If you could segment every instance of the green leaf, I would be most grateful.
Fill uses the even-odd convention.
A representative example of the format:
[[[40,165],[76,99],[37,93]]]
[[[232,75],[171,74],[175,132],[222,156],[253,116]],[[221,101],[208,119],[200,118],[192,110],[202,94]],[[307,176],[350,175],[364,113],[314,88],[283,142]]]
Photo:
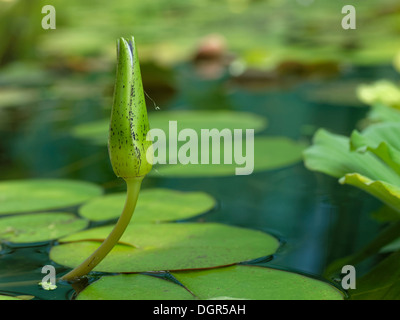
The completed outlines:
[[[347,174],[338,181],[342,184],[349,184],[357,187],[363,190],[379,199],[384,203],[399,212],[400,210],[400,187],[387,183],[383,181],[374,181],[366,177],[359,174]]]
[[[215,223],[167,223],[163,224],[129,224],[119,243],[110,253],[94,270],[104,272],[143,272],[152,271],[209,268],[237,263],[273,254],[280,244],[277,239],[263,232]],[[99,242],[93,240],[101,241],[110,233],[111,227],[101,227],[84,231],[62,238],[59,242],[71,242],[53,247],[50,252],[50,258],[60,264],[70,267],[74,267],[80,263],[99,246]]]
[[[20,299],[16,297],[5,295],[0,295],[0,300],[23,300],[25,299]]]
[[[380,251],[380,253],[386,253],[398,251],[400,248],[400,237],[398,237],[398,238],[382,248]]]
[[[400,71],[400,52],[398,52],[395,57],[393,62],[394,64],[394,66],[399,73]]]
[[[150,112],[148,115],[151,129],[160,129],[164,131],[167,138],[169,133],[169,121],[177,121],[177,127],[178,131],[182,129],[189,128],[194,129],[199,135],[201,129],[216,129],[221,130],[226,128],[231,129],[254,129],[256,132],[265,129],[267,122],[265,118],[259,115],[247,112],[243,112],[220,110],[178,110],[176,111],[162,111]],[[75,127],[71,132],[74,137],[85,139],[95,144],[104,145],[107,143],[109,120],[105,119],[103,120],[81,124]]]
[[[363,84],[359,86],[357,90],[357,94],[360,100],[367,104],[371,105],[378,104],[382,104],[390,106],[394,108],[400,108],[400,89],[397,85],[392,82],[388,80],[380,80],[370,85]]]
[[[209,195],[203,192],[184,192],[167,189],[155,188],[153,189],[145,189],[141,191],[131,223],[154,223],[186,219],[208,211],[215,206],[215,200]],[[88,202],[79,208],[79,214],[84,217],[93,221],[98,221],[116,218],[121,214],[125,201],[126,193],[116,193],[96,198]]]
[[[193,300],[194,296],[183,287],[171,281],[157,277],[138,274],[131,274],[127,275],[123,274],[122,275],[112,276],[104,276],[84,289],[75,300]]]
[[[0,89],[0,109],[4,107],[11,107],[20,106],[29,107],[33,104],[39,101],[39,96],[38,92],[34,89],[9,88],[8,88],[6,89]]]
[[[350,298],[353,300],[398,300],[400,297],[400,251],[399,251],[392,254],[380,263],[372,270],[364,276],[357,280],[357,286],[355,290],[352,290]]]
[[[370,257],[380,252],[382,252],[382,248],[384,248],[394,240],[397,238],[400,232],[400,222],[396,222],[391,224],[387,227],[377,236],[369,243],[364,247],[353,254],[336,260],[331,263],[326,269],[324,273],[326,277],[330,277],[334,275],[340,271],[344,265],[356,265],[360,263]]]
[[[400,122],[400,109],[396,109],[382,104],[375,104],[371,106],[371,109],[368,114],[367,117],[370,121],[375,122]]]
[[[173,272],[172,274],[183,286],[168,280],[148,275],[134,274],[127,275],[105,276],[87,287],[78,295],[77,300],[176,300],[190,300],[194,299],[209,300],[343,300],[343,294],[329,283],[304,276],[299,274],[262,267],[234,265],[236,266],[196,271]]]
[[[343,300],[343,294],[331,285],[325,282],[294,273],[262,267],[252,266],[232,266],[229,267],[198,271],[173,272],[172,275],[196,296],[201,299],[216,299],[222,297],[232,299],[271,300]]]
[[[0,218],[0,241],[6,241],[16,243],[27,243],[45,241],[56,239],[81,230],[87,227],[88,223],[86,220],[77,218],[74,214],[57,212],[55,213],[45,213],[29,214]]]
[[[81,181],[65,180],[39,179],[31,180],[12,180],[0,182],[0,214],[10,214],[35,211],[57,209],[77,205],[94,197],[98,196],[102,193],[102,189],[96,185],[91,183]]]
[[[249,163],[254,161],[254,172],[276,169],[292,165],[300,161],[306,144],[296,142],[290,139],[283,137],[262,137],[254,137],[254,158],[251,154],[247,155]],[[232,164],[224,164],[223,152],[221,152],[221,164],[201,164],[199,160],[199,164],[174,164],[158,165],[154,167],[158,170],[154,170],[151,174],[153,176],[180,177],[203,177],[226,176],[231,176],[235,175],[236,169],[244,167],[245,165],[236,164],[232,156]],[[243,146],[241,150],[245,150],[245,146]],[[222,143],[221,150],[223,149]]]
[[[352,134],[350,140],[352,150],[363,153],[369,151],[373,153],[382,160],[398,174],[400,175],[400,139],[398,138],[400,135],[400,123],[383,123],[379,124],[376,124],[369,127],[361,133],[355,130]]]
[[[382,223],[399,221],[400,220],[400,216],[397,212],[397,211],[392,208],[388,206],[385,205],[383,206],[377,210],[371,213],[371,217],[375,220]]]
[[[375,156],[369,153],[365,153],[361,154],[350,150],[350,141],[347,137],[330,133],[323,129],[319,129],[315,135],[313,141],[313,145],[305,150],[303,154],[306,167],[311,170],[322,172],[337,178],[341,178],[347,174],[356,173],[374,180],[382,180],[395,185],[400,185],[400,177]]]

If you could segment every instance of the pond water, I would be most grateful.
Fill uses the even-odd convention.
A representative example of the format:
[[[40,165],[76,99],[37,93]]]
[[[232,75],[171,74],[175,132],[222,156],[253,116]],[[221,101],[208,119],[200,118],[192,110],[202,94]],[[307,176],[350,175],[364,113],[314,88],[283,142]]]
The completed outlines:
[[[198,218],[204,221],[214,221],[268,232],[278,237],[282,243],[281,249],[272,257],[261,258],[254,263],[321,277],[327,265],[336,259],[352,253],[373,239],[382,226],[369,216],[382,205],[375,199],[355,188],[338,184],[337,179],[309,171],[300,163],[275,170],[254,173],[248,176],[179,178],[170,178],[155,175],[144,180],[143,188],[162,187],[186,191],[199,190],[207,192],[217,199],[218,204],[214,209]],[[245,86],[225,74],[213,79],[204,79],[197,74],[191,64],[182,64],[175,67],[173,74],[176,80],[174,91],[167,87],[153,87],[146,91],[151,98],[148,102],[149,112],[156,112],[154,102],[161,110],[206,109],[223,109],[249,111],[267,117],[269,125],[260,135],[284,136],[309,143],[316,128],[323,127],[337,133],[349,135],[369,109],[357,103],[353,96],[346,97],[343,88],[353,88],[357,84],[396,76],[390,67],[362,67],[345,70],[336,76],[322,79],[297,79],[284,83],[277,81],[266,83],[259,79],[257,85]],[[116,179],[109,162],[107,148],[76,139],[69,134],[72,125],[109,116],[110,107],[104,107],[94,98],[85,98],[78,102],[65,99],[45,99],[33,106],[23,106],[2,110],[2,116],[9,120],[1,130],[1,180],[29,178],[69,178],[94,182],[104,187],[106,193],[126,190],[123,181]],[[55,291],[45,291],[37,284],[42,280],[41,267],[52,263],[47,255],[53,243],[45,242],[27,246],[2,244],[0,254],[0,293],[18,295],[31,295],[38,299],[71,299],[74,291],[71,285],[60,283]],[[323,93],[326,88],[339,88],[337,97],[329,97]],[[362,274],[377,261],[369,260],[357,270]],[[56,266],[57,276],[67,272],[68,268]]]

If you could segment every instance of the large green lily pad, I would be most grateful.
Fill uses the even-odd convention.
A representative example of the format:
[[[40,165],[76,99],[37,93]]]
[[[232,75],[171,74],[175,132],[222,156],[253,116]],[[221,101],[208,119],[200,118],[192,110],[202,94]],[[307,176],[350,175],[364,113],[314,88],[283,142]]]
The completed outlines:
[[[176,111],[164,111],[150,112],[148,116],[151,129],[162,129],[168,138],[169,131],[169,121],[177,121],[177,128],[178,132],[182,129],[189,128],[194,130],[200,134],[201,129],[216,129],[220,130],[225,129],[254,129],[256,133],[266,128],[267,124],[267,120],[263,117],[259,115],[247,112],[242,112],[219,110],[214,110],[210,111],[206,110],[180,110]],[[108,140],[109,128],[109,119],[102,120],[81,124],[75,127],[72,131],[72,135],[78,138],[85,139],[95,144],[106,145]]]
[[[102,193],[102,189],[98,186],[88,182],[68,180],[42,179],[33,179],[31,180],[13,180],[0,182],[0,214],[10,214],[43,210],[48,210],[62,208],[77,205],[94,197],[98,196]]]
[[[138,274],[131,274],[127,275],[123,274],[122,275],[112,276],[104,276],[94,283],[85,288],[78,296],[76,300],[193,300],[194,296],[187,290],[185,288],[170,281],[156,277]]]
[[[224,268],[196,271],[174,272],[173,276],[196,296],[202,299],[239,299],[262,300],[343,300],[343,294],[333,286],[325,282],[294,273],[262,267],[252,266],[237,265]]]
[[[306,146],[305,144],[296,142],[286,137],[268,137],[263,136],[254,138],[254,156],[245,153],[245,142],[242,148],[246,163],[242,164],[235,163],[235,157],[232,156],[232,164],[224,164],[223,147],[221,143],[221,164],[201,164],[200,159],[198,164],[158,164],[150,174],[154,176],[179,177],[203,177],[226,176],[231,176],[237,174],[236,169],[248,166],[247,173],[257,172],[276,169],[292,165],[300,161],[302,157],[302,153]]]
[[[135,210],[134,214],[131,220],[132,223],[154,223],[179,220],[189,218],[208,211],[215,206],[215,200],[209,195],[203,192],[183,192],[174,190],[158,188],[146,189],[141,191]],[[125,203],[126,193],[117,193],[96,198],[81,206],[79,210],[80,215],[93,221],[98,221],[111,219],[119,217],[123,209]]]
[[[328,283],[298,274],[289,272],[254,266],[236,265],[234,266],[204,270],[173,272],[172,274],[183,286],[168,280],[147,275],[136,274],[111,276],[103,277],[83,290],[78,296],[76,300],[144,300],[148,299],[159,300],[191,300],[195,298],[203,300],[333,300],[343,300],[344,296],[340,291]]]
[[[163,224],[130,224],[121,238],[120,243],[116,245],[110,253],[94,270],[102,272],[138,272],[209,268],[233,264],[238,262],[245,261],[273,254],[280,244],[277,239],[263,232],[215,223],[167,223]],[[95,250],[103,239],[110,233],[112,227],[101,227],[87,230],[59,239],[62,244],[52,248],[50,252],[50,258],[59,264],[71,267],[77,266]]]
[[[74,214],[68,213],[55,212],[53,213],[46,213],[28,214],[6,217],[0,219],[0,241],[6,241],[16,243],[27,243],[45,241],[56,239],[83,229],[88,226],[88,221],[77,218]]]
[[[16,297],[5,295],[0,295],[0,300],[22,300],[24,299],[20,299]]]

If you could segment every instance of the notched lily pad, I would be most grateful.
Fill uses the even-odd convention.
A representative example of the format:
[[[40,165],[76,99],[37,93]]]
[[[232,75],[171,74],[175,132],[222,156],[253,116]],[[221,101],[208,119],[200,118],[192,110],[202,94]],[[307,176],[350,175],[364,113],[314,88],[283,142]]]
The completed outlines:
[[[215,200],[209,195],[203,192],[183,192],[174,190],[158,188],[152,189],[145,189],[141,191],[131,223],[154,223],[186,219],[208,211],[215,206]],[[112,219],[119,217],[123,209],[125,203],[126,193],[117,193],[96,198],[83,205],[79,210],[79,214],[84,217],[93,221],[98,221]]]
[[[76,300],[193,300],[194,296],[183,287],[171,281],[152,276],[137,274],[132,274],[126,275],[111,276],[105,276],[87,287],[79,294]]]
[[[234,266],[204,270],[173,272],[172,274],[183,286],[171,281],[147,275],[135,274],[103,277],[83,290],[78,296],[76,300],[145,300],[149,299],[158,300],[190,300],[194,299],[209,300],[343,300],[343,294],[329,283],[298,274],[263,267],[236,265]]]
[[[214,299],[218,297],[229,297],[229,299],[270,300],[343,300],[343,294],[337,289],[328,283],[294,273],[262,267],[252,266],[243,266],[237,265],[229,267],[198,271],[173,272],[172,275],[196,296],[201,299]]]
[[[94,197],[101,195],[102,189],[98,186],[88,182],[68,180],[42,179],[33,179],[31,180],[13,180],[0,182],[0,214],[10,214],[46,210],[57,209],[77,205]]]
[[[88,222],[85,220],[77,218],[74,214],[68,213],[55,212],[53,213],[45,213],[29,214],[0,218],[0,241],[4,241],[16,243],[29,243],[53,240],[81,230],[88,226]]]
[[[279,245],[278,239],[263,232],[215,223],[167,223],[163,224],[130,224],[121,239],[122,242],[132,244],[133,247],[117,244],[110,253],[94,270],[102,272],[138,272],[210,268],[232,264],[274,254]],[[50,254],[50,258],[59,264],[71,267],[77,266],[99,246],[99,242],[90,241],[86,239],[104,239],[110,232],[112,227],[101,227],[83,231],[60,239],[61,244],[52,248]]]

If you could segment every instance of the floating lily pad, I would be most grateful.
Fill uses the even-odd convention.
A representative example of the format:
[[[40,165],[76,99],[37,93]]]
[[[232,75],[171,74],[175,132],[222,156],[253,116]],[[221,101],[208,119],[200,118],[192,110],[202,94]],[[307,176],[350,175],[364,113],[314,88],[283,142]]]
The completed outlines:
[[[183,287],[171,281],[152,276],[137,274],[132,274],[126,275],[111,276],[105,276],[87,287],[79,294],[76,300],[193,300],[194,296]]]
[[[168,138],[169,130],[169,121],[177,121],[177,130],[188,128],[192,129],[199,133],[201,129],[216,129],[221,130],[226,128],[231,129],[254,129],[256,132],[265,129],[267,121],[264,117],[251,113],[245,112],[223,111],[218,110],[208,111],[195,111],[184,110],[180,111],[163,111],[151,112],[148,116],[151,129],[162,129]],[[102,120],[78,125],[72,130],[72,135],[78,138],[86,139],[95,144],[106,145],[108,140],[109,119]]]
[[[55,209],[77,205],[94,197],[98,196],[102,193],[102,189],[96,185],[91,183],[81,181],[65,180],[39,179],[31,180],[13,180],[0,182],[0,214],[12,214],[16,213]]]
[[[277,239],[263,232],[215,223],[166,223],[164,224],[130,224],[121,239],[120,244],[116,245],[110,253],[94,270],[104,272],[142,272],[153,271],[209,268],[237,263],[273,254],[280,244]],[[50,258],[59,264],[71,267],[77,266],[95,250],[103,239],[108,236],[113,227],[101,227],[84,231],[62,238],[60,242],[71,242],[52,247],[50,254]]]
[[[239,299],[262,300],[343,300],[343,294],[337,289],[328,283],[304,276],[299,274],[262,267],[252,266],[233,266],[229,267],[198,271],[173,272],[173,276],[196,296],[201,299]]]
[[[30,106],[35,103],[39,100],[39,96],[37,91],[33,89],[8,88],[6,89],[0,89],[0,108],[6,107],[23,106]]]
[[[54,213],[45,213],[29,214],[0,218],[0,241],[6,241],[16,243],[28,243],[52,240],[81,230],[87,227],[88,223],[86,220],[80,219],[73,214],[67,213],[56,212]]]
[[[215,206],[215,200],[209,195],[203,192],[184,192],[173,190],[157,188],[153,189],[145,189],[141,191],[131,223],[154,223],[186,219],[208,211]],[[79,210],[80,215],[93,221],[98,221],[111,219],[119,217],[123,209],[125,203],[126,193],[117,193],[96,198],[81,206]]]
[[[16,297],[5,295],[0,295],[0,300],[22,300],[24,299],[20,299]]]
[[[343,300],[344,296],[340,291],[328,283],[298,274],[263,267],[249,266],[237,266],[233,266],[206,270],[177,272],[171,273],[183,286],[165,279],[157,278],[153,276],[136,274],[111,276],[103,277],[83,290],[78,296],[76,300],[144,300],[148,299],[159,300],[191,300],[195,298],[203,300]]]
[[[243,164],[236,163],[234,155],[232,158],[232,164],[224,164],[223,150],[221,151],[220,164],[201,164],[200,160],[198,164],[165,164],[167,165],[160,164],[155,166],[155,170],[151,171],[151,175],[156,176],[179,177],[201,177],[228,176],[237,174],[236,169],[241,168],[248,167],[247,172],[249,173],[276,169],[288,166],[296,163],[300,161],[302,157],[302,153],[305,148],[305,144],[296,142],[285,137],[254,137],[254,156],[251,154],[245,155],[245,145],[242,148],[246,162]],[[250,167],[255,171],[250,171]],[[224,150],[222,145],[221,149]]]

